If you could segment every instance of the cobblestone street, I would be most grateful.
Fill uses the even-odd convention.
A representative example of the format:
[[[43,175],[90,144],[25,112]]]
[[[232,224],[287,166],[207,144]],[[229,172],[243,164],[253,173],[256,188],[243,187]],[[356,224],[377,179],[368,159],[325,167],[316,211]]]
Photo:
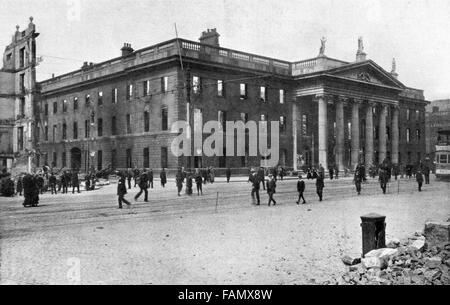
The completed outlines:
[[[306,181],[306,205],[296,205],[296,180],[277,181],[276,206],[267,207],[267,194],[261,189],[261,206],[251,205],[250,186],[242,178],[240,182],[207,184],[204,189],[204,196],[177,196],[174,182],[169,182],[167,189],[162,189],[156,180],[154,189],[149,190],[149,203],[131,201],[139,189],[133,188],[126,196],[133,204],[131,208],[118,209],[115,183],[94,192],[53,196],[49,194],[41,195],[39,208],[23,208],[21,198],[1,198],[0,207],[1,259],[0,280],[2,284],[274,284],[314,284],[339,275],[346,270],[340,258],[345,253],[361,253],[361,237],[360,216],[372,212],[386,215],[386,239],[395,237],[401,239],[422,229],[426,220],[447,220],[450,216],[450,190],[448,182],[432,180],[421,193],[417,192],[415,181],[404,179],[390,182],[387,194],[383,195],[376,181],[372,180],[363,185],[362,196],[357,196],[351,179],[325,180],[324,201],[318,202],[313,181]]]

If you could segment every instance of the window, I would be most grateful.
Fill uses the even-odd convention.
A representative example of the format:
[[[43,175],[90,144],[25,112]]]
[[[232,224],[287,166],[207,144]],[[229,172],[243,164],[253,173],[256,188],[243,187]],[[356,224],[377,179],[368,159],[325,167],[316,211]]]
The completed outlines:
[[[56,114],[57,112],[57,102],[53,102],[53,114]]]
[[[390,127],[388,126],[386,126],[386,136],[388,141],[392,140],[391,139],[390,134]]]
[[[57,167],[57,152],[53,152],[53,161],[52,163],[53,167]]]
[[[247,123],[248,121],[248,117],[249,119],[248,113],[240,113],[240,117],[241,121],[244,121],[242,122]]]
[[[168,91],[168,77],[166,76],[161,78],[161,93],[162,91],[164,93]]]
[[[144,168],[148,168],[150,167],[149,160],[149,148],[144,148],[143,151],[143,166]]]
[[[98,106],[99,106],[103,105],[103,92],[101,91],[99,92],[98,93]]]
[[[225,95],[224,85],[223,80],[218,80],[217,83],[217,96],[222,97],[226,96]]]
[[[65,123],[63,123],[62,128],[62,139],[65,140],[67,139],[67,124]]]
[[[25,65],[25,48],[21,48],[23,49],[20,49],[19,54],[19,64],[20,68],[23,68]]]
[[[117,153],[116,149],[113,149],[111,152],[111,167],[114,169],[116,169],[117,165]]]
[[[165,107],[163,107],[161,111],[162,123],[162,127],[161,127],[163,131],[169,130],[168,129],[168,109]]]
[[[26,92],[25,91],[25,74],[20,74],[19,82],[19,86],[21,87],[19,87],[22,93]]]
[[[410,120],[410,109],[406,109],[406,116],[407,120]]]
[[[419,110],[415,110],[415,120],[418,121],[420,120],[420,114]]]
[[[445,154],[440,154],[439,157],[438,161],[440,164],[444,164],[448,163],[448,159],[447,156],[449,155]]]
[[[226,128],[226,112],[224,111],[218,111],[218,115],[219,129],[224,130],[225,132]]]
[[[25,115],[25,98],[23,97],[20,98],[19,112],[21,117],[24,117]]]
[[[97,134],[98,132],[97,136],[99,137],[102,137],[103,135],[103,122],[102,118],[98,118],[97,123]]]
[[[199,94],[201,90],[201,81],[200,77],[196,76],[193,76],[192,81],[192,89],[194,94]]]
[[[379,138],[379,130],[378,126],[375,126],[374,129],[374,136],[375,140],[378,140]]]
[[[149,117],[149,113],[150,112],[146,111],[144,113],[144,132],[149,132],[150,126]]]
[[[36,141],[39,142],[40,142],[40,129],[38,128],[35,129],[35,133]]]
[[[114,115],[111,120],[111,134],[113,135],[117,135],[116,117]]]
[[[102,170],[103,166],[102,165],[103,156],[102,155],[102,150],[98,150],[97,155],[97,168],[99,171]]]
[[[146,81],[144,81],[143,84],[143,96],[145,96],[149,95],[150,91],[150,81],[148,80]]]
[[[127,134],[130,134],[131,132],[131,116],[132,115],[128,114],[126,116],[126,126]]]
[[[48,128],[47,123],[45,123],[44,130],[44,140],[47,141],[48,141]]]
[[[243,83],[241,83],[240,86],[240,99],[247,99],[247,92],[248,94],[247,89],[247,84]]]
[[[410,130],[408,127],[406,130],[406,142],[409,143],[410,141]]]
[[[126,164],[127,168],[132,168],[132,158],[131,149],[127,149],[126,152]]]
[[[307,136],[308,130],[308,116],[305,114],[302,115],[302,119],[301,132],[302,136]]]
[[[420,130],[418,129],[416,129],[416,139],[418,143],[420,140],[421,135],[420,134]]]
[[[127,87],[127,99],[128,101],[132,99],[133,95],[133,85],[131,84],[130,83]]]
[[[77,122],[73,122],[73,139],[78,139],[78,126]]]
[[[282,132],[286,132],[286,116],[280,116],[280,131]]]
[[[161,147],[161,168],[167,168],[168,166],[168,151],[167,147]]]
[[[62,151],[62,167],[66,167],[67,165],[66,154],[65,150],[63,153]]]
[[[56,139],[57,125],[53,125],[53,139],[52,137],[53,143],[57,140]]]
[[[6,57],[7,61],[10,61],[12,57],[12,53],[9,53],[9,55],[8,53]]]
[[[115,87],[112,91],[112,102],[113,104],[117,103],[118,99],[118,89],[116,88]]]
[[[63,100],[63,112],[66,113],[67,111],[67,100]]]
[[[260,89],[260,100],[263,102],[267,102],[268,98],[267,94],[268,92],[266,87],[265,86],[261,86]]]
[[[280,104],[284,104],[285,94],[284,89],[280,89],[279,92],[279,100]]]
[[[73,109],[76,110],[78,109],[78,97],[76,97],[74,98]]]
[[[88,93],[85,97],[85,105],[88,106],[90,105],[90,96]]]
[[[17,131],[18,133],[17,137],[18,141],[18,150],[21,151],[24,149],[24,127],[18,127]]]
[[[90,134],[90,124],[89,120],[85,120],[85,138],[89,138]]]
[[[47,102],[44,107],[44,115],[47,116],[48,116],[48,107],[49,109]]]

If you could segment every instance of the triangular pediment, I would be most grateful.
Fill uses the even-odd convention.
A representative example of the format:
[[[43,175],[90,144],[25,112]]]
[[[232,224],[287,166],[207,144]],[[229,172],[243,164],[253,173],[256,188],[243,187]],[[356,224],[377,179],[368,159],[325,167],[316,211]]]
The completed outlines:
[[[332,75],[336,77],[345,78],[353,80],[392,87],[396,87],[400,89],[406,88],[405,86],[393,76],[388,72],[382,68],[372,61],[369,60],[364,62],[352,63],[327,71],[327,75]]]

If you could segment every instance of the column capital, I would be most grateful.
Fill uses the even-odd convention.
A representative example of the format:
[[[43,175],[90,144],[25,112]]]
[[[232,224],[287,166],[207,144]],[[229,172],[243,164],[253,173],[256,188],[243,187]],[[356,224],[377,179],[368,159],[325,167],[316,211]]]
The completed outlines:
[[[392,104],[390,105],[393,110],[399,110],[400,108],[401,107],[397,104]]]
[[[363,104],[364,100],[359,98],[354,98],[352,99],[351,100],[351,104],[359,107]]]
[[[372,107],[372,108],[378,105],[377,104],[377,103],[373,101],[365,101],[365,105],[368,107]]]
[[[350,102],[350,98],[345,96],[338,96],[338,101],[343,103],[344,105],[349,103]]]
[[[318,101],[320,99],[322,99],[329,103],[332,102],[333,102],[333,95],[324,93],[319,93],[314,96],[313,100]]]

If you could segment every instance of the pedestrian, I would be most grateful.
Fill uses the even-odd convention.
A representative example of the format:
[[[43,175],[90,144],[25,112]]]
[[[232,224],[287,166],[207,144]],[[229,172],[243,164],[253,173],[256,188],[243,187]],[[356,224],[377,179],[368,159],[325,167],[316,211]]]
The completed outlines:
[[[253,203],[253,205],[255,201],[255,197],[256,195],[257,204],[255,205],[260,205],[260,195],[259,197],[260,183],[259,177],[256,172],[256,171],[252,169],[252,173],[249,178],[249,182],[253,183],[252,184],[252,188],[251,195]]]
[[[20,175],[17,181],[17,185],[16,190],[20,197],[21,196],[22,196],[23,187],[22,182],[22,178]]]
[[[211,184],[213,184],[215,180],[215,170],[211,165],[209,172],[209,179]]]
[[[56,176],[55,176],[53,172],[52,172],[49,178],[49,183],[51,191],[52,196],[53,194],[57,194],[56,186],[57,182]]]
[[[298,199],[296,203],[299,204],[301,199],[303,200],[302,204],[305,204],[306,202],[304,198],[303,194],[305,190],[305,182],[303,180],[301,175],[299,175],[298,178],[297,186],[297,190],[299,194],[299,195]]]
[[[323,166],[321,165],[323,164],[319,164],[318,176],[322,176],[323,179],[325,176],[325,170]]]
[[[383,192],[383,194],[386,194],[387,180],[387,176],[386,171],[382,168],[380,168],[379,171],[379,180],[380,186]]]
[[[23,206],[26,207],[33,207],[37,206],[39,198],[39,191],[36,179],[30,174],[27,174],[23,177],[22,182],[23,186],[24,198]]]
[[[128,169],[126,176],[128,184],[128,189],[131,189],[131,181],[134,175],[134,174],[131,169]],[[137,179],[136,177],[135,182]]]
[[[184,179],[183,178],[183,174],[181,170],[182,169],[179,169],[176,175],[175,180],[177,188],[178,194],[178,196],[181,196],[180,192],[181,192],[183,187],[183,183]]]
[[[359,171],[360,170],[356,170],[354,176],[354,181],[356,188],[358,196],[361,192],[362,176]]]
[[[333,176],[334,172],[333,166],[330,166],[329,168],[329,172],[330,180],[333,180]]]
[[[166,172],[164,168],[162,168],[162,171],[160,173],[161,186],[164,188],[167,182],[167,176]]]
[[[260,167],[258,171],[257,176],[259,183],[262,183],[263,186],[263,190],[266,190],[265,183],[265,171],[263,167]],[[260,189],[259,187],[258,190]]]
[[[425,179],[425,184],[430,184],[430,167],[427,165],[425,165],[423,171],[423,172]]]
[[[44,182],[45,182],[43,177],[42,175],[38,175],[37,178],[38,189],[40,194],[43,194],[44,188]]]
[[[77,193],[80,193],[79,183],[79,179],[78,174],[75,170],[72,174],[72,194],[76,193],[75,192],[75,189],[77,189]]]
[[[227,183],[231,182],[230,181],[231,175],[231,170],[228,166],[226,170],[226,175]]]
[[[90,178],[90,174],[86,174],[85,179],[85,187],[86,191],[90,191],[90,183],[91,179]]]
[[[61,177],[62,192],[63,194],[67,194],[68,192],[68,186],[69,178],[68,174],[64,171]]]
[[[121,173],[120,176],[120,178],[118,182],[117,193],[118,197],[119,209],[121,209],[123,208],[122,203],[128,204],[126,205],[129,206],[132,204],[127,200],[126,200],[124,196],[127,194],[127,190],[125,176],[127,176],[127,174],[125,173]]]
[[[282,182],[285,174],[284,169],[283,167],[280,167],[279,172],[280,179]]]
[[[139,185],[140,190],[136,196],[134,198],[136,202],[140,196],[144,193],[144,202],[148,202],[148,174],[145,168],[139,178],[139,182],[138,187]]]
[[[148,172],[149,181],[149,185],[152,190],[153,188],[153,184],[154,178],[153,171],[151,168]]]
[[[198,196],[202,195],[202,183],[203,185],[202,176],[200,170],[201,169],[197,169],[196,171],[195,180],[196,183]]]
[[[136,167],[138,166],[136,166],[133,172],[134,183],[134,187],[136,187],[137,184],[138,186],[138,179],[140,176],[140,172],[138,168]]]
[[[322,201],[323,195],[324,181],[324,177],[321,175],[319,175],[316,180],[316,191],[319,198],[319,201]]]
[[[189,171],[186,176],[186,194],[188,195],[192,195],[192,189],[193,183],[192,179],[193,181],[192,173]]]
[[[274,206],[275,204],[276,206],[276,202],[273,196],[276,192],[276,183],[272,174],[269,174],[267,184],[267,192],[269,196],[269,200],[268,205],[269,207],[272,201]]]
[[[334,169],[334,171],[335,179],[338,180],[339,176],[339,169],[337,165],[336,165]]]
[[[422,191],[423,177],[423,176],[420,170],[418,170],[416,174],[416,180],[418,184],[418,191],[420,192]]]

